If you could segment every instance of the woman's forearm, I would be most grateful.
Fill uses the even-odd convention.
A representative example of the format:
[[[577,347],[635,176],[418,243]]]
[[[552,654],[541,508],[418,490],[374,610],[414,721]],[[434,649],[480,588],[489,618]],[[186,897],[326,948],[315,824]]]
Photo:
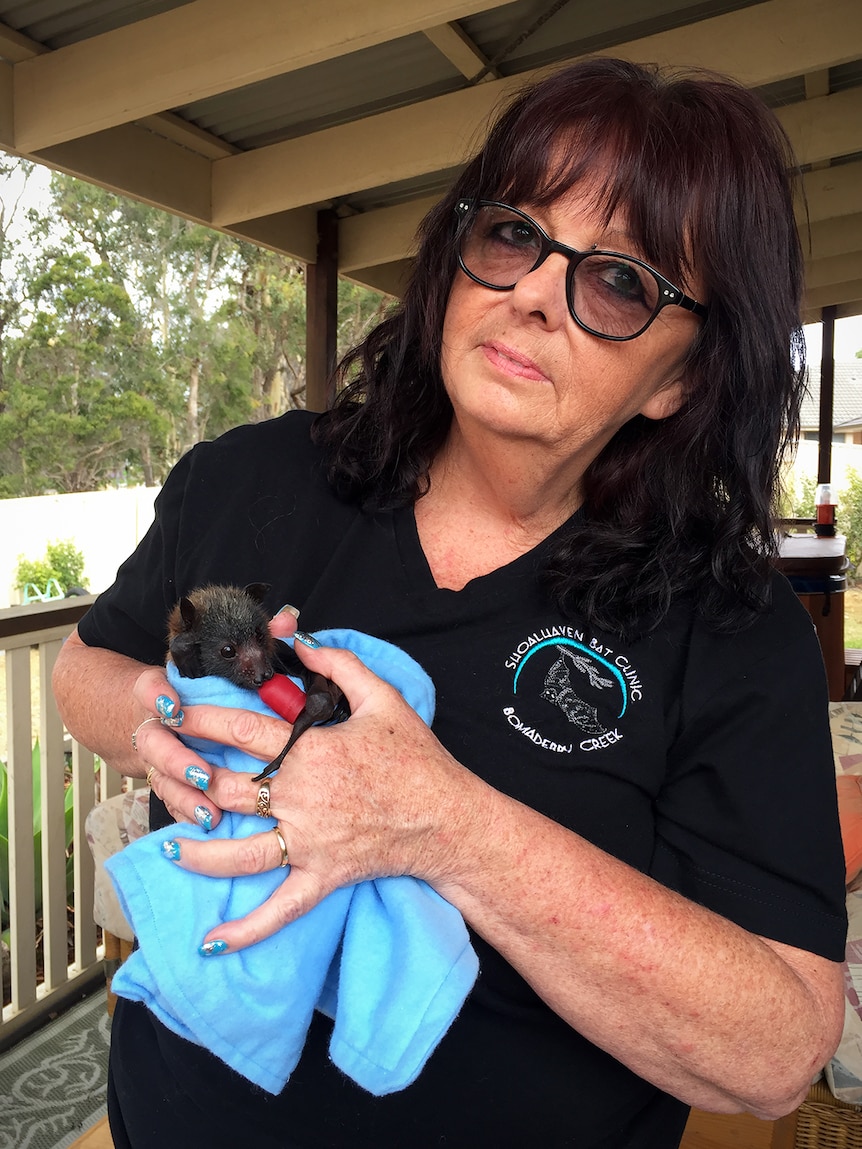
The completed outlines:
[[[140,723],[151,714],[133,698],[133,689],[136,681],[145,667],[141,663],[109,650],[86,646],[75,630],[65,642],[56,663],[53,678],[53,690],[61,716],[71,735],[78,741],[97,753],[115,770],[132,777],[143,777],[147,768],[132,749],[131,734]]]
[[[666,888],[532,810],[491,790],[485,797],[460,795],[457,810],[485,810],[485,818],[457,819],[464,834],[457,852],[458,875],[434,883],[479,933],[519,971],[545,1001],[573,1027],[647,1079],[691,1104],[719,1111],[748,1110],[766,1118],[793,1110],[837,1044],[843,1019],[840,967],[822,958],[758,938]]]

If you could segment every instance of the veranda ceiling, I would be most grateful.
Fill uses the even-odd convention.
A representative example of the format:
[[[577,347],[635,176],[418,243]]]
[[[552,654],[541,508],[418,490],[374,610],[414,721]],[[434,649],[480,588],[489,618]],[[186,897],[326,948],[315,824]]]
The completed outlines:
[[[316,255],[318,209],[334,207],[339,214],[339,271],[358,281],[396,294],[403,279],[415,225],[469,153],[495,105],[536,70],[591,53],[608,52],[635,60],[712,67],[760,89],[777,110],[804,165],[810,224],[807,300],[811,319],[826,305],[836,305],[838,316],[862,313],[862,0],[605,0],[514,0],[185,0],[0,0],[0,147],[312,263]]]

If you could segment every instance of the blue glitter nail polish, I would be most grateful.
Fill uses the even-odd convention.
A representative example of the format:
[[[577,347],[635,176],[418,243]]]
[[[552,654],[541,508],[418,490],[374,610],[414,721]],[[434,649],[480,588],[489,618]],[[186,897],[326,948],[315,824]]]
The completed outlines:
[[[198,950],[199,954],[204,957],[216,955],[223,953],[228,949],[228,943],[220,938],[212,941],[203,943]]]
[[[181,727],[184,717],[184,712],[181,708],[171,718],[163,717],[161,720],[161,724],[166,727],[173,728]]]
[[[209,832],[212,828],[212,813],[204,805],[197,805],[194,810],[194,814],[195,818],[205,831]]]
[[[297,630],[294,635],[294,639],[313,649],[319,648],[321,645],[316,638],[306,632]]]
[[[209,784],[209,777],[204,769],[196,764],[192,764],[185,769],[185,778],[199,790],[206,791]]]
[[[160,716],[168,719],[173,718],[176,705],[173,699],[165,695],[159,695],[155,702],[156,709]]]
[[[162,851],[164,856],[169,860],[176,861],[180,860],[180,843],[176,840],[169,840],[162,843]]]

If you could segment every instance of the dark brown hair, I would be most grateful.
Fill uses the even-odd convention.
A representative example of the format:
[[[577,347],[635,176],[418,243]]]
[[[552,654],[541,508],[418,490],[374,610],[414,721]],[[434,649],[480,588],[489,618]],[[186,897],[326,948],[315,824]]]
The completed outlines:
[[[401,304],[340,366],[344,389],[316,427],[316,438],[330,450],[332,482],[368,507],[393,507],[411,502],[427,489],[429,464],[446,437],[452,414],[440,374],[441,333],[448,295],[456,270],[454,205],[460,197],[495,199],[518,205],[545,206],[585,179],[607,217],[620,208],[642,256],[685,290],[695,267],[710,308],[686,361],[687,396],[679,412],[660,422],[636,416],[618,432],[583,476],[584,507],[557,546],[546,571],[550,588],[562,608],[618,633],[632,634],[658,622],[677,594],[696,594],[703,612],[718,627],[742,626],[767,599],[768,565],[773,543],[770,520],[782,449],[797,430],[805,356],[799,318],[804,268],[792,206],[793,156],[780,124],[757,96],[722,75],[674,72],[598,57],[561,70],[521,93],[501,115],[480,152],[422,224],[413,275]]]

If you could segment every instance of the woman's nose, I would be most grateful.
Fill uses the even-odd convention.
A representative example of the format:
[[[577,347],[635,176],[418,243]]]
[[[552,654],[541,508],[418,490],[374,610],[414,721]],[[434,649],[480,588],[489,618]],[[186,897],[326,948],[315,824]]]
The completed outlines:
[[[566,283],[568,262],[562,254],[552,253],[535,269],[521,277],[512,291],[512,307],[524,314],[539,316],[545,325],[552,329],[562,326],[569,320]]]

